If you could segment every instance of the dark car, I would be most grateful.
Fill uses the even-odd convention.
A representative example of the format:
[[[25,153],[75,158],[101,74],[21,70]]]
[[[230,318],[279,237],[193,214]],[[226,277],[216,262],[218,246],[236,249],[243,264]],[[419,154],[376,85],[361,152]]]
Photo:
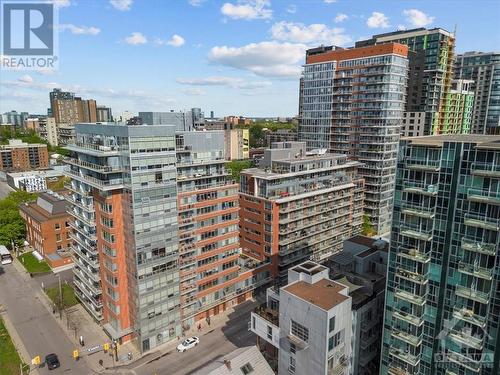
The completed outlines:
[[[60,367],[60,363],[58,358],[56,354],[50,354],[45,357],[45,361],[47,366],[49,370],[55,369]]]

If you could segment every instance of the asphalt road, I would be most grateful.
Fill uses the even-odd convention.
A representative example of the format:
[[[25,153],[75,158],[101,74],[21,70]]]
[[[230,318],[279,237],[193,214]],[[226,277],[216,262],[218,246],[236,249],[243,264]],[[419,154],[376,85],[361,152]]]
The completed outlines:
[[[10,192],[15,191],[9,186],[8,186],[7,182],[3,180],[0,180],[0,199],[2,199],[7,196]]]
[[[0,274],[0,304],[4,306],[5,312],[15,328],[31,358],[39,354],[43,358],[49,353],[57,353],[62,366],[58,369],[49,371],[45,366],[37,370],[40,375],[51,374],[51,375],[66,374],[86,375],[93,373],[86,366],[84,361],[76,361],[71,358],[71,349],[73,345],[52,315],[38,299],[33,292],[39,288],[36,280],[26,281],[11,263],[3,267],[4,272]]]
[[[256,340],[254,334],[248,330],[248,322],[250,317],[250,313],[239,316],[237,319],[232,319],[225,327],[216,329],[199,334],[200,342],[197,346],[183,353],[179,353],[174,349],[166,354],[162,357],[150,363],[134,368],[134,372],[138,375],[186,375],[199,370],[213,361],[223,363],[224,356],[236,349],[240,347],[255,345]]]

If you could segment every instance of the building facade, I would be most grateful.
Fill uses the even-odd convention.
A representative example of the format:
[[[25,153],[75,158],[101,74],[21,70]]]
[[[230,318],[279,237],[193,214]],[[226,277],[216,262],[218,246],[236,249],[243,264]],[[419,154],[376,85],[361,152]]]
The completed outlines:
[[[58,146],[57,125],[54,117],[47,117],[38,120],[38,126],[36,131],[39,137],[45,140],[52,146]]]
[[[224,131],[225,149],[225,156],[226,160],[240,160],[249,159],[249,129],[227,129]]]
[[[97,102],[93,99],[83,99],[80,97],[76,97],[74,93],[66,92],[56,88],[49,93],[50,103],[50,116],[55,118],[56,124],[74,125],[75,123],[82,122],[94,122],[98,121],[97,114]],[[112,109],[107,108],[110,114]]]
[[[298,141],[298,135],[296,131],[291,129],[278,129],[277,131],[273,132],[268,132],[266,135],[266,145],[267,147],[271,147],[272,143],[279,142],[291,142]]]
[[[34,250],[44,257],[51,268],[55,268],[72,264],[72,259],[70,250],[72,241],[70,235],[71,230],[70,226],[71,217],[67,211],[67,203],[65,197],[53,192],[46,192],[39,195],[36,202],[26,203],[19,207],[20,214],[25,222],[26,228],[26,240]]]
[[[401,131],[401,137],[425,136],[424,135],[425,112],[404,112],[403,117],[403,121]]]
[[[389,43],[380,45],[348,49],[341,49],[334,47],[319,47],[307,51],[301,88],[302,111],[299,126],[299,140],[307,142],[308,149],[326,149],[332,152],[345,154],[363,163],[358,173],[365,178],[365,211],[375,229],[380,235],[390,231],[397,149],[404,109],[408,62],[406,58],[408,48],[400,44]]]
[[[461,79],[459,80],[453,80],[451,89],[446,96],[446,110],[444,116],[444,120],[443,134],[469,134],[472,121],[474,97],[474,92],[470,90],[474,81]]]
[[[274,148],[267,150],[258,167],[241,171],[240,184],[240,241],[243,253],[253,259],[272,262],[272,276],[278,284],[286,284],[288,268],[310,259],[317,260],[323,259],[341,250],[343,241],[355,234],[360,233],[362,224],[364,180],[357,173],[360,162],[349,161],[345,155],[306,153],[306,146],[304,142],[274,144]]]
[[[443,135],[402,139],[400,145],[394,209],[394,219],[389,256],[381,370],[381,374],[434,374],[461,375],[478,374],[489,375],[498,374],[500,361],[499,328],[500,227],[500,136],[468,135]]]
[[[138,116],[141,120],[141,124],[154,125],[164,124],[169,125],[174,125],[177,131],[190,131],[194,129],[193,114],[191,111],[179,111],[177,112],[173,111],[168,112],[139,112]]]
[[[99,105],[96,108],[96,116],[97,122],[112,122],[113,120],[112,112],[111,108],[105,106]]]
[[[447,96],[451,88],[451,82],[453,78],[453,65],[455,42],[454,34],[439,28],[430,29],[418,28],[417,29],[405,30],[375,35],[371,39],[357,42],[355,46],[379,45],[389,43],[401,43],[408,47],[409,70],[405,112],[425,112],[426,116],[424,126],[424,135],[450,133],[461,130],[450,127],[447,122],[446,115],[451,104],[447,100]]]
[[[475,95],[471,133],[478,134],[500,134],[500,52],[477,52],[473,51],[458,55],[455,60],[454,73],[456,79],[465,79],[475,81],[472,88]]]
[[[347,287],[328,278],[328,268],[313,262],[307,261],[290,269],[287,284],[278,290],[273,288],[268,289],[266,304],[259,306],[251,315],[250,330],[257,335],[257,344],[270,362],[279,375],[291,374],[346,375],[351,372],[351,306],[352,300],[349,296]]]
[[[18,172],[39,169],[47,169],[49,166],[48,150],[46,144],[28,144],[16,139],[10,139],[8,145],[0,145],[0,171],[7,172]]]
[[[181,334],[178,249],[175,129],[170,126],[141,127],[120,125],[76,124],[76,142],[67,147],[74,155],[66,161],[72,166],[68,173],[72,180],[70,189],[73,193],[70,200],[73,206],[76,264],[75,269],[76,293],[90,312],[100,321],[111,338],[123,342],[136,338],[140,351],[145,352]]]

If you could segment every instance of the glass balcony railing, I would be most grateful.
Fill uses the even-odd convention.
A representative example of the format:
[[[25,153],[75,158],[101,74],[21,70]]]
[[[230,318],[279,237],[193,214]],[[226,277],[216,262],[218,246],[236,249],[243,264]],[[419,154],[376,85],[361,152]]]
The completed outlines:
[[[428,281],[428,275],[426,274],[421,274],[416,272],[410,271],[404,268],[400,267],[398,267],[396,271],[397,276],[406,280],[408,280],[422,285],[427,283]]]
[[[393,328],[391,332],[392,337],[402,341],[411,345],[415,347],[419,346],[422,342],[422,334],[419,335],[419,336]]]
[[[462,249],[473,252],[494,256],[496,255],[497,249],[495,244],[483,243],[483,242],[471,240],[466,238],[462,238],[462,246],[461,244]]]
[[[81,167],[87,169],[88,169],[101,173],[114,173],[121,172],[125,170],[125,168],[120,166],[113,166],[97,164],[81,160],[74,158],[69,158],[69,157],[64,159],[65,163]]]
[[[500,166],[499,164],[494,162],[489,163],[485,163],[477,162],[476,163],[472,163],[471,168],[471,173],[475,175],[487,176],[500,177]]]
[[[419,182],[406,182],[403,186],[403,190],[404,192],[413,193],[431,196],[436,196],[438,193],[439,189],[439,185],[437,184],[426,184]]]
[[[482,215],[466,213],[464,217],[464,224],[470,226],[477,227],[489,230],[496,231],[500,231],[500,219],[496,219],[492,218]]]
[[[409,158],[405,158],[406,167],[409,169],[428,171],[433,171],[431,172],[439,171],[440,167],[440,160],[434,160],[422,158],[411,157]]]
[[[402,224],[400,230],[400,234],[409,237],[425,241],[431,241],[433,237],[433,233],[432,235],[433,230],[428,228],[424,228],[421,226],[409,224]]]
[[[414,367],[416,367],[419,363],[420,358],[416,356],[411,354],[405,350],[404,350],[397,348],[392,347],[389,351],[389,354],[394,357]],[[393,372],[389,371],[390,374],[411,374],[405,370],[399,369],[403,372]]]
[[[434,218],[435,214],[434,212],[434,208],[428,207],[419,206],[418,204],[412,203],[406,203],[401,206],[401,212],[407,215],[430,219]]]
[[[478,335],[473,335],[471,331],[465,329],[460,331],[456,330],[452,330],[449,334],[449,337],[455,342],[461,345],[479,350],[482,350],[483,346],[483,337]]]
[[[413,374],[403,368],[392,366],[391,365],[388,369],[388,374],[391,375],[411,375]]]
[[[68,170],[67,173],[70,177],[83,182],[84,183],[101,190],[105,190],[118,189],[123,188],[124,182],[122,178],[110,179],[112,180],[101,179],[88,175],[81,174],[77,172],[72,170]]]
[[[393,316],[402,321],[406,322],[415,326],[421,326],[423,323],[423,318],[413,314],[414,313],[402,311],[395,311],[393,315]]]
[[[458,265],[458,271],[462,273],[474,276],[480,278],[488,280],[492,280],[493,274],[493,270],[475,265],[472,265],[461,261]]]
[[[396,288],[394,296],[398,298],[406,301],[416,305],[423,306],[425,303],[425,296],[421,296],[398,288]]]
[[[475,290],[470,287],[462,286],[463,285],[458,285],[457,284],[455,294],[461,297],[470,299],[484,304],[488,304],[490,298],[489,293]]]
[[[453,313],[453,317],[457,319],[462,320],[469,323],[480,327],[484,329],[486,326],[486,318],[477,314],[475,314],[473,310],[463,308],[459,309],[454,309]]]
[[[409,259],[420,263],[426,263],[430,262],[430,255],[420,252],[416,249],[412,248],[408,249],[409,248],[399,248],[397,255],[403,258]]]
[[[500,205],[500,192],[496,191],[492,191],[480,189],[468,189],[467,195],[467,199],[473,201],[482,203],[486,203]]]
[[[446,352],[446,359],[447,359],[452,362],[468,369],[477,373],[479,373],[481,369],[482,366],[481,359],[477,359],[477,360],[459,353],[451,351]]]

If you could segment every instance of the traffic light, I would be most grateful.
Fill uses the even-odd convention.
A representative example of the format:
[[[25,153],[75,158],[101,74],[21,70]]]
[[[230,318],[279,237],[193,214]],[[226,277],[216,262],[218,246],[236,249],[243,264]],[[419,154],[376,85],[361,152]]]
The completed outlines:
[[[74,359],[78,359],[79,357],[79,352],[78,350],[74,350],[73,353],[73,357]]]
[[[108,343],[104,343],[103,345],[103,349],[106,353],[110,348],[110,344]]]
[[[41,361],[41,357],[39,356],[37,356],[33,358],[31,362],[34,365],[40,365]]]

